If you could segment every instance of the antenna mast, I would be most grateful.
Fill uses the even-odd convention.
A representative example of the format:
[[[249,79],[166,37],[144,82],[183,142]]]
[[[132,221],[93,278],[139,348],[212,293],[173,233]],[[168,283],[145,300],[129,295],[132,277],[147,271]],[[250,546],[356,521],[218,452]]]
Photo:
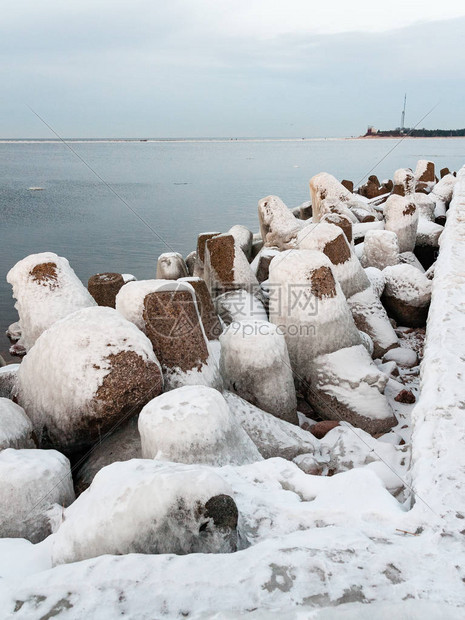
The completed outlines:
[[[404,105],[401,117],[401,131],[403,131],[404,130],[405,120],[406,100],[406,95],[405,93],[404,100]]]

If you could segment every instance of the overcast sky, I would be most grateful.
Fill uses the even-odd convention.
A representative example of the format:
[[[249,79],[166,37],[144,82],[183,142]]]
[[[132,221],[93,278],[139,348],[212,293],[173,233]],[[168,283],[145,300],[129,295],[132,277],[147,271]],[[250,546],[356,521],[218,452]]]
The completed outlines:
[[[50,133],[26,106],[31,106],[63,137],[303,136],[311,137],[360,135],[370,123],[381,129],[399,126],[404,93],[408,94],[406,124],[413,127],[436,103],[440,104],[419,127],[465,128],[465,2],[458,0],[438,2],[395,0],[381,4],[375,0],[334,1],[292,0],[6,0],[0,13],[0,138],[49,137]]]

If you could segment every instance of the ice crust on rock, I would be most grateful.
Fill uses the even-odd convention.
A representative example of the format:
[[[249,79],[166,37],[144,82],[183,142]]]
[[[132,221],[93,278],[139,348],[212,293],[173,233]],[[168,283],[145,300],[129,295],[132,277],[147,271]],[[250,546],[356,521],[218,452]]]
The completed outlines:
[[[237,509],[232,498],[232,489],[220,476],[209,468],[171,463],[163,463],[142,459],[135,459],[122,463],[115,463],[104,468],[96,475],[91,485],[64,513],[64,520],[53,538],[52,557],[54,565],[78,561],[107,554],[129,554],[134,553],[157,554],[220,553],[235,551],[237,547]]]
[[[8,448],[0,451],[0,538],[25,538],[35,544],[47,537],[60,519],[63,506],[68,506],[74,499],[74,494],[69,461],[65,456],[54,450],[18,449]]]
[[[32,425],[23,408],[7,398],[0,397],[0,451],[9,448],[21,449],[24,448],[35,448],[35,443],[32,436],[33,429]]]
[[[220,368],[225,387],[260,408],[278,417],[294,424],[298,423],[296,411],[297,404],[293,376],[286,344],[284,336],[275,325],[266,321],[231,322],[220,338],[221,348]]]
[[[221,393],[214,389],[200,385],[193,385],[179,388],[163,394],[149,402],[141,412],[138,423],[142,447],[142,457],[146,458],[183,463],[201,463],[220,466],[227,464],[241,464],[253,462],[262,459],[261,455],[246,433],[236,421]]]
[[[323,214],[321,207],[322,200],[330,200],[339,203],[347,203],[353,199],[353,194],[342,185],[335,177],[328,173],[322,172],[312,177],[309,181],[313,213],[313,221],[318,222]]]
[[[43,332],[57,321],[80,309],[97,305],[95,301],[70,266],[66,258],[60,257],[51,252],[45,252],[28,256],[17,263],[7,274],[7,280],[13,289],[13,296],[16,300],[15,307],[18,311],[21,328],[21,337],[18,344],[23,345],[27,352]]]
[[[399,263],[399,244],[397,235],[395,232],[387,230],[372,230],[367,232],[365,236],[363,257],[362,261],[365,267],[373,267],[382,270],[388,266],[394,265]]]
[[[162,383],[160,367],[149,340],[137,327],[120,315],[116,310],[105,307],[93,307],[78,311],[56,323],[40,336],[20,365],[16,390],[18,402],[25,410],[32,422],[40,445],[50,445],[66,452],[74,452],[92,444],[124,417],[138,412],[142,406],[161,391]]]
[[[300,455],[309,455],[320,468],[324,467],[328,459],[326,452],[322,451],[319,441],[309,432],[295,425],[278,418],[258,408],[234,393],[225,391],[223,395],[231,411],[240,425],[247,433],[265,459],[279,457],[290,460]]]

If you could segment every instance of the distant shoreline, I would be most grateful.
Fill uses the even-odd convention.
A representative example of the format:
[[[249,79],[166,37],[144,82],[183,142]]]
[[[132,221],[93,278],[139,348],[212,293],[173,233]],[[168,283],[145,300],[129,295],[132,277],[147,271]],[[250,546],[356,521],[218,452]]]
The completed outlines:
[[[403,139],[422,140],[465,139],[465,136],[377,136],[328,137],[281,138],[174,138],[65,138],[61,140],[54,138],[42,138],[0,139],[0,144],[58,144],[63,142],[92,144],[93,143],[166,143],[221,143],[254,142],[301,142],[324,141],[367,140],[396,140]]]

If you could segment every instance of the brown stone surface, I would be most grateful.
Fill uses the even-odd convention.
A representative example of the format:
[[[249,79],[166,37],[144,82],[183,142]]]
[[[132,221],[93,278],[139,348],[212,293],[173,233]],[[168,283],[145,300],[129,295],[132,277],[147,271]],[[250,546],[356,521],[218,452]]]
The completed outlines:
[[[409,203],[405,208],[403,211],[403,215],[405,216],[409,216],[414,214],[416,210],[416,207],[414,203]]]
[[[208,233],[202,233],[198,236],[197,247],[197,252],[196,256],[199,263],[203,266],[205,259],[205,254],[206,244],[208,240],[220,234],[219,232],[212,232]]]
[[[450,170],[446,167],[440,170],[440,175],[441,179],[445,176],[449,174],[450,174]]]
[[[62,430],[58,428],[52,429],[44,428],[40,438],[40,448],[55,447],[70,457],[77,455],[97,442],[101,441],[105,434],[117,428],[121,423],[138,414],[144,405],[161,393],[163,385],[162,375],[159,366],[154,362],[145,360],[134,351],[127,350],[111,355],[107,359],[111,368],[88,407],[88,411],[75,420],[72,435],[64,439]]]
[[[311,287],[313,295],[319,299],[328,298],[332,298],[336,296],[336,284],[331,269],[326,266],[321,266],[313,271],[310,277],[311,281]]]
[[[394,400],[401,403],[408,404],[412,404],[416,402],[416,400],[414,394],[409,390],[405,389],[400,391],[397,395]]]
[[[382,302],[386,309],[389,315],[393,317],[398,324],[407,327],[421,327],[425,326],[429,309],[429,305],[420,307],[410,305],[399,299],[385,294],[382,297]]]
[[[151,341],[155,353],[158,359],[163,366],[170,369],[177,368],[185,372],[194,369],[200,369],[207,360],[208,356],[207,344],[200,325],[198,312],[191,291],[178,289],[174,291],[158,291],[145,296],[143,316],[145,323],[147,335]]]
[[[210,258],[210,263],[211,267],[214,271],[217,278],[221,284],[232,284],[234,281],[234,268],[235,246],[235,241],[233,235],[226,235],[212,238],[207,241],[207,246]]]
[[[338,426],[340,426],[339,422],[335,420],[323,420],[325,421],[318,422],[314,425],[309,428],[310,432],[318,439],[322,439],[329,431]]]
[[[198,306],[203,326],[208,340],[217,340],[222,333],[222,329],[220,321],[215,309],[212,299],[205,281],[202,279],[191,278],[193,279],[184,280],[190,283],[195,291]]]
[[[381,187],[383,191],[382,193],[388,193],[392,191],[393,189],[393,182],[392,180],[388,180],[387,182],[382,184]]]
[[[338,213],[327,213],[322,217],[321,221],[333,224],[341,228],[344,233],[346,237],[348,242],[351,243],[352,239],[352,224],[350,220],[346,217]]]
[[[106,306],[115,308],[115,302],[116,296],[125,282],[121,274],[117,273],[100,273],[94,275],[89,278],[87,287],[89,292],[92,296],[99,306]]]
[[[56,263],[52,262],[43,263],[36,265],[30,272],[31,277],[32,275],[34,281],[43,286],[47,286],[51,289],[55,289],[58,285],[57,276],[57,267]]]
[[[336,238],[331,241],[327,242],[325,246],[323,251],[325,255],[329,258],[334,265],[342,264],[349,260],[351,255],[350,247],[344,235],[339,233]]]
[[[341,184],[349,191],[353,193],[354,189],[354,186],[353,181],[347,180],[346,181],[345,179],[341,181]]]
[[[426,183],[435,181],[435,166],[433,162],[429,161],[428,160],[426,168],[422,174],[418,179],[418,182],[424,182]]]
[[[259,283],[263,282],[268,279],[269,275],[269,267],[271,262],[274,257],[269,255],[261,255],[259,259],[256,275],[257,279]]]

